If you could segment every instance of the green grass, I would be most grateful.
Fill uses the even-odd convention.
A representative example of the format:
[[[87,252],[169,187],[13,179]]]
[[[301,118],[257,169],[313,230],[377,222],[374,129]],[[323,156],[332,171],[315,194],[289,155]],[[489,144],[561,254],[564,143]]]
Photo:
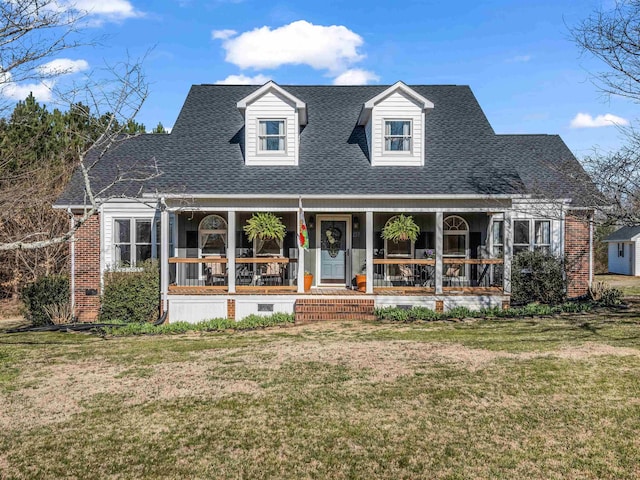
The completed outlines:
[[[620,275],[606,274],[600,274],[595,276],[595,280],[605,282],[612,286],[621,290],[625,296],[640,296],[640,277],[636,277]]]
[[[413,323],[337,323],[221,333],[192,332],[184,335],[117,337],[69,334],[25,334],[0,336],[0,478],[440,478],[457,479],[480,478],[589,478],[634,479],[640,475],[640,320],[631,312],[605,317],[595,313],[543,319]]]

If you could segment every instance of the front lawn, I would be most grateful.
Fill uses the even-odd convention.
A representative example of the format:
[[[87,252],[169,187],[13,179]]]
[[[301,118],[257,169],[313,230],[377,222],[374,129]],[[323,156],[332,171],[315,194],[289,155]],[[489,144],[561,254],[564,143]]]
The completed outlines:
[[[82,334],[0,334],[0,478],[461,478],[587,478],[636,479],[640,474],[640,319],[632,314],[609,317],[580,314],[561,318],[401,324],[339,323],[281,327],[247,332],[106,338]]]

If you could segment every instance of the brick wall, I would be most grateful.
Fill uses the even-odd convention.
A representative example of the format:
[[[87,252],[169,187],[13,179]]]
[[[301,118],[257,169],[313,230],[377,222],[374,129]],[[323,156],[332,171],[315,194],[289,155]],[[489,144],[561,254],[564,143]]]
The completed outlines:
[[[75,237],[75,314],[79,321],[94,321],[98,315],[100,303],[100,215],[93,215],[77,230]]]
[[[227,318],[233,320],[235,320],[236,312],[236,303],[234,299],[228,299],[227,302]]]
[[[589,225],[588,220],[591,212],[575,212],[568,212],[565,221],[565,254],[567,274],[567,294],[569,298],[579,297],[588,293],[590,279],[589,274]]]

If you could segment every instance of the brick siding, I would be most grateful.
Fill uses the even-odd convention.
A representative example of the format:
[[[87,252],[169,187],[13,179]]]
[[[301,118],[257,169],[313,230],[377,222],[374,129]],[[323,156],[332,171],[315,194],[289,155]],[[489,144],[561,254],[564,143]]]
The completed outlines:
[[[75,315],[79,321],[85,322],[94,321],[98,316],[100,304],[100,218],[97,214],[88,219],[77,231],[75,237]],[[93,295],[89,290],[93,290],[97,294]]]
[[[235,320],[236,314],[236,303],[234,299],[228,299],[227,302],[227,318],[233,320]]]
[[[567,294],[569,298],[579,297],[588,293],[590,280],[589,275],[589,233],[590,229],[588,220],[591,213],[579,212],[568,212],[565,221],[565,254],[567,278]]]

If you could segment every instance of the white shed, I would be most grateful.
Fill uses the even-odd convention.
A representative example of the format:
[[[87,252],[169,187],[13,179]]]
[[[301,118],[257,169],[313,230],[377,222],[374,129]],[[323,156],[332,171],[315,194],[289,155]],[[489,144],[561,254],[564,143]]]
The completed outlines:
[[[624,227],[614,232],[603,240],[608,243],[608,271],[611,273],[635,276],[640,276],[640,226]]]

